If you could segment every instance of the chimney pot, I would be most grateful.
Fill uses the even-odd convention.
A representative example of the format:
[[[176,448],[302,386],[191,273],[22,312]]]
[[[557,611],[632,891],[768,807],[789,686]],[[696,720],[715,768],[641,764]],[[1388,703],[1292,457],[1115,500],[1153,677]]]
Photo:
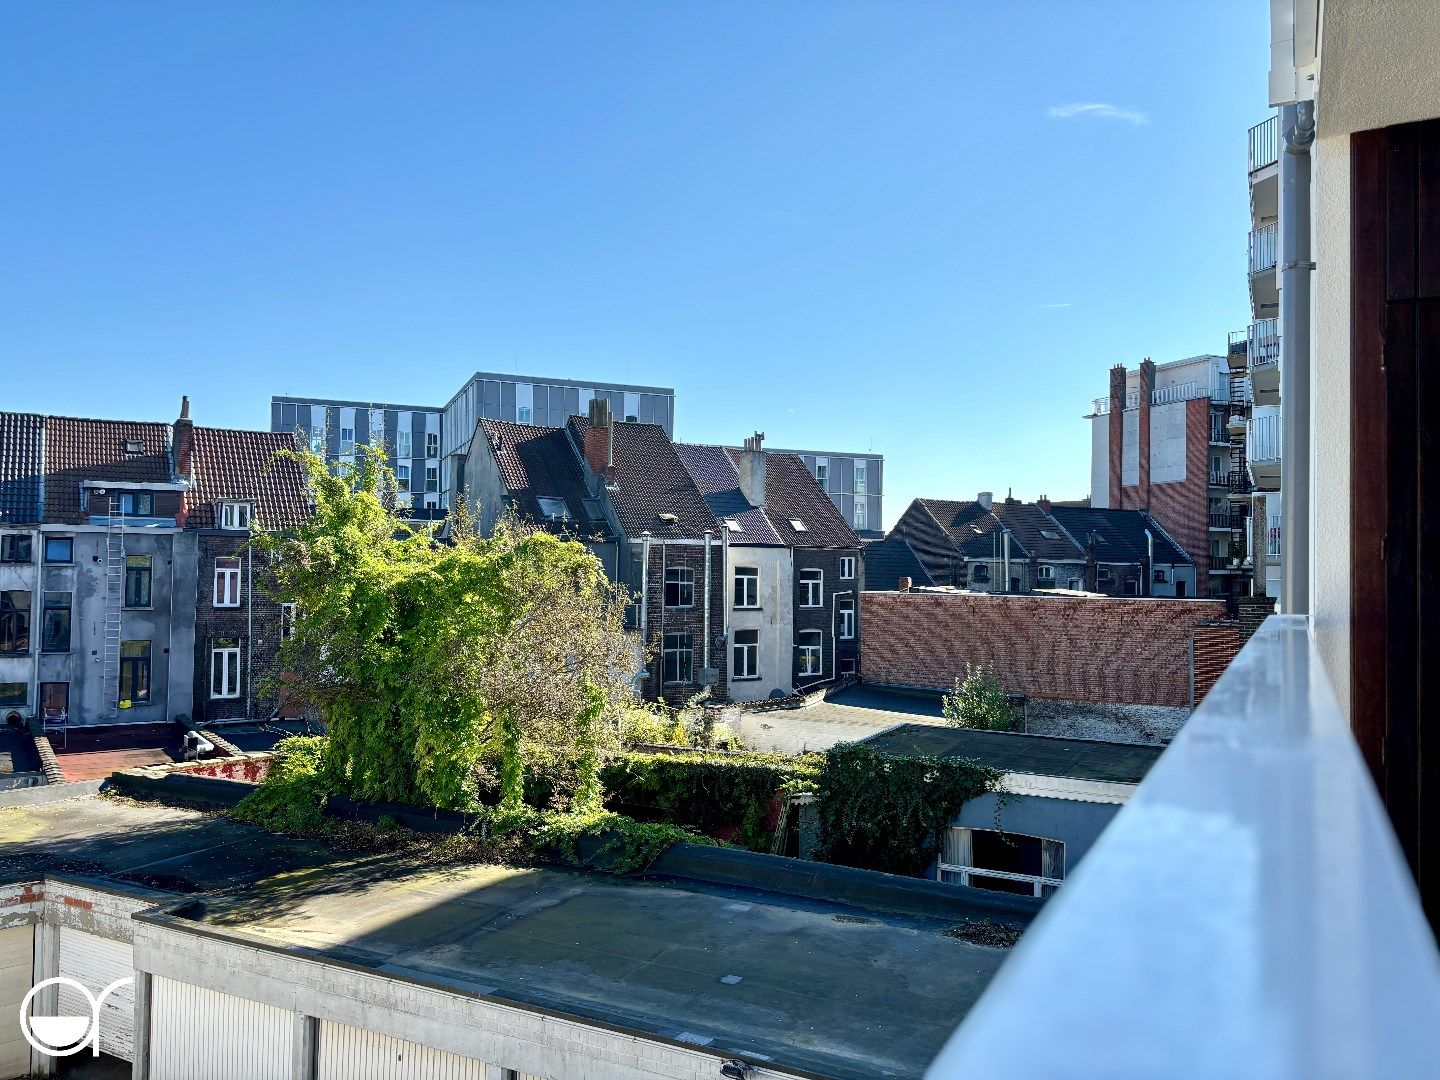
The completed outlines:
[[[899,592],[907,592],[911,590],[912,586],[912,578],[908,576],[901,576],[898,580],[897,587]]]
[[[765,453],[762,448],[764,437],[764,432],[756,432],[754,435],[744,440],[744,447],[738,455],[737,468],[742,496],[754,507],[763,507],[765,503],[766,471]]]
[[[987,512],[991,510],[993,505],[993,492],[989,491],[981,491],[977,496],[976,502]]]

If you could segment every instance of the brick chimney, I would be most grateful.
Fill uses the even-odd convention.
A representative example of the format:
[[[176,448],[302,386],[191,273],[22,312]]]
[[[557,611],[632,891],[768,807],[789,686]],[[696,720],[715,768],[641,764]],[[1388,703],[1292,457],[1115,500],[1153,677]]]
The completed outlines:
[[[181,480],[192,482],[194,478],[193,469],[193,422],[190,416],[190,402],[187,395],[182,397],[179,418],[173,423],[173,449],[175,472]]]
[[[744,441],[744,446],[738,457],[737,466],[741,493],[753,507],[763,507],[765,503],[766,473],[765,454],[763,450],[764,432],[757,432]]]
[[[589,402],[588,425],[584,433],[584,454],[587,465],[598,476],[607,476],[614,463],[613,446],[613,421],[608,398],[596,397]]]
[[[1123,415],[1126,401],[1126,367],[1122,364],[1116,364],[1110,370],[1109,390],[1110,406],[1108,417],[1108,444],[1109,490],[1108,507],[1121,508],[1122,464],[1124,433]]]
[[[1138,456],[1139,490],[1137,494],[1140,508],[1148,512],[1151,508],[1150,495],[1151,402],[1155,384],[1155,364],[1147,356],[1140,364]]]
[[[1037,501],[1037,505],[1042,512],[1048,515],[1051,511],[1052,507],[1052,503],[1047,496],[1043,495]]]

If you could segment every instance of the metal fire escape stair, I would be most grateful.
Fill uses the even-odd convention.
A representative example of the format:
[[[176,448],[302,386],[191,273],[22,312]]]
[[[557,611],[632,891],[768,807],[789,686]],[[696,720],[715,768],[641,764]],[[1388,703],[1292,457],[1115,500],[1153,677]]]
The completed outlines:
[[[124,599],[125,557],[124,537],[125,515],[118,499],[112,496],[107,517],[105,556],[105,602],[102,633],[102,647],[103,715],[112,719],[118,719],[119,681],[119,669]]]

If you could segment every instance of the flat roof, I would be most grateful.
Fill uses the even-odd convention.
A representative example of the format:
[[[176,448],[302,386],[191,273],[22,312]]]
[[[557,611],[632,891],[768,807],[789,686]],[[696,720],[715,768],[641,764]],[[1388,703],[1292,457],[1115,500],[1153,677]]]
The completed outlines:
[[[442,407],[431,405],[412,405],[351,399],[331,399],[298,395],[272,395],[272,404],[300,404],[347,408],[370,408],[420,412],[437,414],[443,411]]]
[[[585,379],[534,375],[477,371],[467,379],[446,404],[446,409],[471,385],[477,381],[516,382],[556,385],[586,389],[657,394],[675,397],[674,388],[637,384],[604,382]]]
[[[91,797],[0,811],[0,876],[13,880],[50,870],[110,877],[185,894],[201,903],[166,918],[167,923],[339,963],[583,1018],[668,1041],[688,1042],[802,1072],[835,1077],[919,1077],[1009,953],[951,937],[952,920],[915,917],[742,888],[672,880],[644,880],[562,869],[467,865],[433,867],[415,859],[342,852],[182,809]]]
[[[867,746],[881,752],[898,756],[922,755],[965,758],[1008,772],[1124,783],[1139,783],[1162,753],[1163,747],[982,730],[927,724],[904,723],[861,741]]]
[[[847,457],[880,460],[884,460],[884,454],[871,451],[845,451],[798,449],[775,447],[764,447],[767,451],[775,453],[784,453],[801,455]]]

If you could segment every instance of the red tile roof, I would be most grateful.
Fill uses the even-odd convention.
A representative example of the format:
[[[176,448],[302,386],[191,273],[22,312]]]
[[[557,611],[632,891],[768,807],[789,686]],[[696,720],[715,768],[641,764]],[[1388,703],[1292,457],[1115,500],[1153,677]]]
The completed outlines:
[[[538,524],[547,524],[548,516],[539,505],[538,498],[557,498],[564,502],[573,525],[581,529],[609,531],[602,520],[598,521],[587,506],[588,494],[579,457],[564,429],[522,424],[483,418],[479,423],[481,437],[488,439],[505,487],[518,513]]]
[[[81,505],[81,489],[83,481],[104,481],[165,484],[173,480],[169,441],[169,426],[163,423],[57,417],[51,416],[45,420],[45,519],[50,522],[83,523],[88,517]],[[126,444],[132,440],[141,444],[139,453],[127,453]]]
[[[788,546],[803,548],[859,548],[859,539],[797,453],[766,453],[765,513],[781,542]],[[802,532],[791,525],[792,520],[800,520],[805,527]],[[737,460],[741,451],[728,449],[732,459]]]
[[[294,437],[289,433],[198,427],[193,427],[193,485],[184,497],[185,523],[189,527],[212,528],[216,527],[216,503],[220,500],[253,500],[257,522],[267,528],[280,528],[301,523],[311,512],[305,475],[298,460],[281,456],[281,451],[294,449]]]

